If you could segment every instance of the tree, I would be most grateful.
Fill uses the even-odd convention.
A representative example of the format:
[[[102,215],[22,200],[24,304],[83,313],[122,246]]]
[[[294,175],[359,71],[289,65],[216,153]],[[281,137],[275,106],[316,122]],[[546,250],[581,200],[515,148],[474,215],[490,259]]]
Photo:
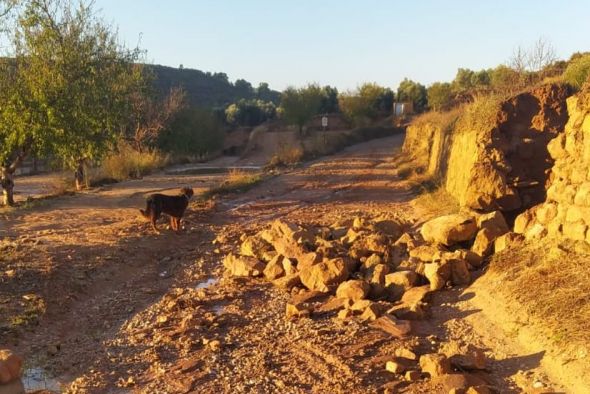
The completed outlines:
[[[303,135],[303,127],[313,116],[319,113],[323,95],[322,90],[317,84],[309,84],[308,86],[297,89],[293,87],[289,87],[282,93],[281,102],[282,113],[285,120],[290,124],[297,125],[300,137]]]
[[[222,149],[224,138],[224,132],[221,124],[212,111],[198,108],[186,108],[180,112],[166,129],[158,136],[158,145],[165,151],[191,156],[195,156],[205,157],[209,154]]]
[[[419,112],[423,111],[427,105],[427,94],[425,86],[421,84],[405,78],[400,84],[398,88],[397,95],[397,100],[401,102],[408,101],[412,102],[416,111]]]
[[[474,71],[469,69],[459,68],[455,77],[452,83],[453,90],[457,93],[461,94],[467,92],[471,91],[473,87],[473,83]]]
[[[252,97],[254,94],[254,90],[251,84],[247,81],[243,79],[239,79],[235,81],[234,86],[235,87],[238,94],[243,97],[248,98]]]
[[[251,127],[256,126],[270,119],[274,119],[276,114],[276,106],[271,102],[267,102],[260,100],[243,100],[243,99],[228,106],[225,111],[225,120],[227,124],[234,126],[247,126]]]
[[[322,97],[319,112],[322,113],[334,113],[339,111],[338,100],[338,92],[337,88],[327,85],[322,88]]]
[[[145,87],[139,89],[131,95],[130,99],[131,105],[131,117],[127,133],[127,138],[131,143],[134,149],[141,153],[148,145],[152,145],[157,139],[159,135],[185,106],[185,93],[183,89],[179,88],[172,88],[168,94],[163,98],[159,99],[151,92],[149,88]]]
[[[448,109],[452,105],[453,97],[453,91],[451,83],[442,82],[436,82],[429,87],[427,91],[428,104],[433,110],[438,111]]]
[[[71,168],[76,168],[76,185],[81,188],[84,177],[84,164],[86,160],[100,160],[109,149],[118,136],[130,109],[129,98],[132,88],[140,76],[133,65],[140,55],[138,50],[130,51],[121,46],[108,26],[94,15],[91,5],[81,2],[74,8],[71,3],[58,0],[29,0],[19,18],[13,39],[15,57],[2,76],[5,82],[12,79],[15,85],[1,94],[2,104],[0,114],[0,143],[3,147],[0,159],[2,165],[1,182],[10,189],[4,188],[5,203],[12,204],[13,172],[31,150],[44,154],[50,154]]]
[[[382,87],[374,83],[366,83],[358,87],[355,91],[344,93],[339,96],[339,107],[346,117],[358,124],[363,123],[367,119],[371,120],[376,119],[379,114],[388,114],[392,109],[394,95],[391,89]]]
[[[520,81],[520,75],[517,70],[505,65],[499,65],[494,69],[490,71],[490,85],[493,90],[500,93],[511,92],[518,88]]]

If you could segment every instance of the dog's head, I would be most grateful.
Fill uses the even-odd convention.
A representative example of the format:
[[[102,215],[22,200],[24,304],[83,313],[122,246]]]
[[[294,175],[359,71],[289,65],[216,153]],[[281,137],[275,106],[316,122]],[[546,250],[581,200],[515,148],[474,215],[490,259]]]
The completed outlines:
[[[185,187],[181,189],[181,195],[183,195],[189,200],[191,199],[194,194],[193,188]]]

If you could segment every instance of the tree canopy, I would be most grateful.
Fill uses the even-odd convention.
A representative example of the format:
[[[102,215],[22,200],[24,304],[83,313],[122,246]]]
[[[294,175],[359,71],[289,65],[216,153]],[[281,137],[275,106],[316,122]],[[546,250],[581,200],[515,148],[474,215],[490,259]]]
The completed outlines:
[[[298,126],[299,133],[302,134],[304,125],[315,115],[319,113],[324,95],[322,90],[317,84],[310,84],[305,87],[299,88],[289,87],[282,93],[281,100],[281,106],[283,118],[290,124]]]

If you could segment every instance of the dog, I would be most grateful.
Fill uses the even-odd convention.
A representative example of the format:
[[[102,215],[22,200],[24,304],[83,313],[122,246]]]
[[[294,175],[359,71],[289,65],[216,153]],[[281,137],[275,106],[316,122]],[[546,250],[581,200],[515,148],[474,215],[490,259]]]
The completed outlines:
[[[192,188],[185,187],[181,189],[180,195],[174,196],[166,195],[157,193],[155,194],[151,194],[146,200],[146,210],[139,209],[142,216],[150,221],[153,229],[156,233],[160,232],[155,224],[163,213],[170,216],[170,225],[172,229],[177,232],[180,230],[180,225],[182,217],[194,193]]]

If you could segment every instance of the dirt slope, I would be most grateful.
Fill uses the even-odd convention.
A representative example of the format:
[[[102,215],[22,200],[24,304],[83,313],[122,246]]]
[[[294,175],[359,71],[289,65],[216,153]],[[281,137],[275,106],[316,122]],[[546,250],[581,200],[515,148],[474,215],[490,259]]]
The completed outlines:
[[[423,221],[422,212],[413,206],[411,187],[397,178],[390,160],[393,150],[401,145],[403,135],[361,144],[292,172],[276,177],[244,194],[221,200],[212,205],[192,204],[185,233],[154,236],[135,214],[146,192],[173,188],[203,180],[212,181],[211,177],[157,177],[121,184],[98,192],[54,200],[33,209],[9,214],[0,229],[8,237],[1,262],[0,306],[7,315],[24,314],[42,301],[46,308],[37,325],[2,331],[0,347],[8,346],[26,355],[30,366],[39,366],[70,385],[70,392],[255,393],[343,392],[350,393],[383,392],[449,392],[424,380],[411,383],[384,371],[384,360],[398,349],[409,346],[423,353],[470,344],[486,349],[488,371],[483,378],[499,392],[520,392],[535,386],[560,388],[550,382],[540,364],[543,355],[526,352],[494,326],[470,302],[473,293],[468,289],[438,292],[433,302],[432,318],[416,324],[410,337],[396,340],[360,322],[341,323],[330,314],[294,321],[285,319],[285,304],[290,295],[259,280],[223,278],[220,256],[236,248],[241,235],[254,232],[275,218],[286,218],[294,222],[327,224],[358,214],[399,218],[408,222]],[[35,296],[26,300],[21,297],[32,292]]]

